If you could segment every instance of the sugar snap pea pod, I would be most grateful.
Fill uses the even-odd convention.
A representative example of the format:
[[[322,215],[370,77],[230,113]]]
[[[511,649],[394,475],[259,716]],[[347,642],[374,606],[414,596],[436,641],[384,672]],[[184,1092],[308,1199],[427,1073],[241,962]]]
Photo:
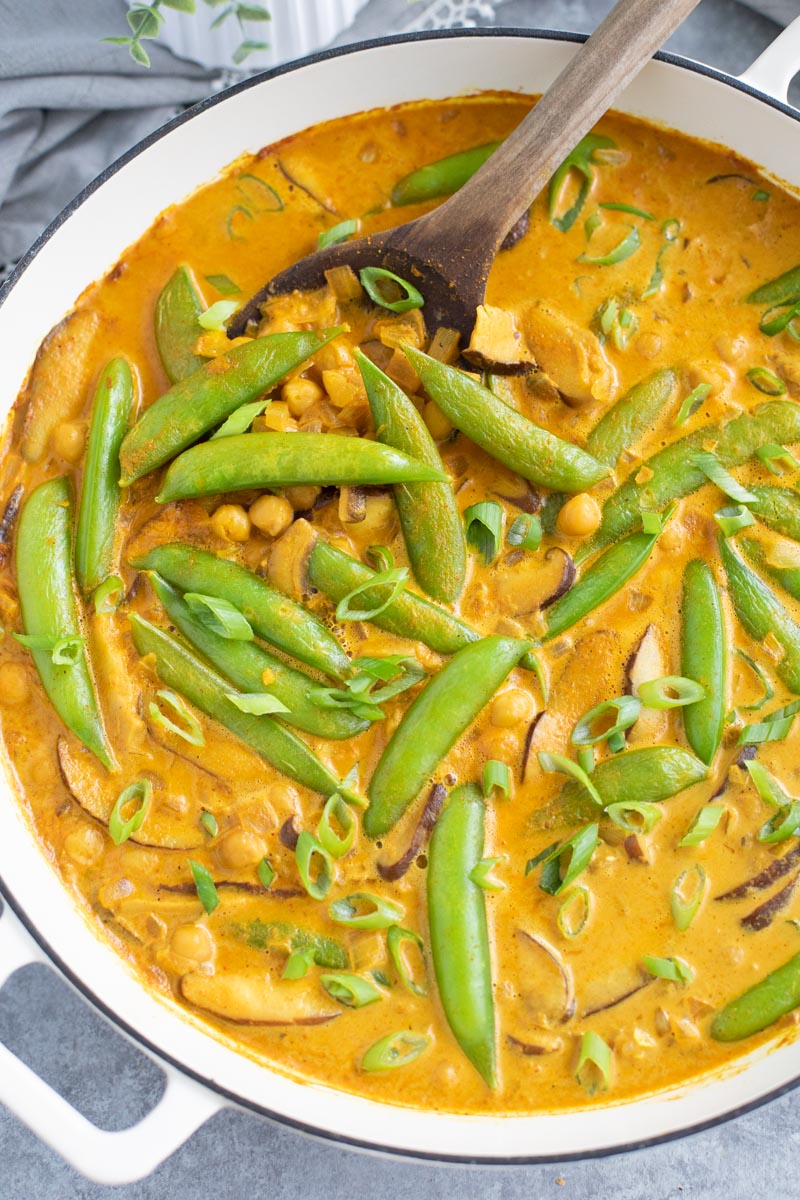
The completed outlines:
[[[727,633],[719,590],[711,568],[700,560],[693,560],[685,567],[682,585],[681,626],[681,674],[703,685],[707,691],[704,698],[681,709],[687,741],[702,762],[710,765],[721,743],[727,706]]]
[[[441,159],[417,169],[401,179],[394,186],[391,193],[391,203],[396,207],[425,201],[453,194],[467,182],[499,146],[498,140]]]
[[[140,656],[154,655],[156,672],[164,683],[175,690],[208,716],[217,721],[254,750],[278,771],[306,787],[327,797],[337,791],[344,795],[340,782],[316,757],[303,741],[268,715],[256,716],[242,712],[227,696],[237,690],[225,679],[209,668],[182,643],[159,628],[132,612],[130,618],[134,644]]]
[[[234,604],[243,614],[257,635],[287,654],[337,680],[345,679],[354,673],[351,663],[340,644],[321,621],[302,605],[274,589],[264,580],[238,564],[186,543],[171,543],[153,548],[145,555],[132,560],[131,565],[141,570],[153,570],[181,591],[214,596]]]
[[[479,640],[480,635],[444,609],[405,589],[395,600],[371,619],[371,623],[397,636],[420,642],[441,654],[451,655],[469,644]],[[353,590],[367,582],[376,572],[320,538],[316,543],[309,559],[308,573],[311,584],[337,603]],[[376,589],[374,599],[381,600],[380,592]]]
[[[748,488],[757,498],[746,506],[768,527],[785,536],[800,542],[800,496],[797,492],[784,488],[768,485]]]
[[[715,1040],[723,1042],[733,1042],[749,1037],[763,1030],[800,1005],[800,954],[796,954],[781,966],[767,975],[745,992],[728,1003],[716,1016],[711,1024],[710,1033]]]
[[[584,490],[609,474],[609,468],[578,447],[556,436],[526,418],[465,373],[406,345],[404,351],[418,373],[427,392],[454,425],[493,457],[531,482],[557,490],[576,492]]]
[[[309,692],[319,686],[317,682],[252,641],[235,640],[222,637],[197,618],[178,592],[153,572],[151,582],[158,598],[172,622],[188,641],[216,668],[241,690],[249,694],[267,692],[277,699],[290,711],[279,714],[281,722],[317,736],[330,739],[343,739],[354,736],[369,727],[369,722],[357,718],[350,710],[319,707],[309,697]],[[270,682],[265,682],[265,672]]]
[[[224,355],[210,361],[177,383],[146,410],[124,439],[120,453],[122,485],[126,486],[173,458],[215,426],[221,423],[239,406],[255,399],[268,391],[291,370],[299,365],[340,333],[341,326],[322,332],[291,332],[267,335],[232,348]]]
[[[767,553],[761,543],[752,539],[742,538],[739,544],[744,555],[754,566],[780,585],[786,591],[796,599],[800,599],[800,565],[794,566],[775,566],[770,563]]]
[[[124,358],[115,358],[105,367],[95,395],[77,520],[75,548],[75,571],[79,585],[85,592],[95,590],[113,570],[116,523],[120,498],[119,483],[119,450],[129,423],[134,398],[133,381],[130,365]]]
[[[181,264],[176,270],[161,292],[156,303],[154,317],[154,330],[156,343],[163,367],[170,382],[174,384],[184,379],[203,366],[206,360],[195,354],[194,348],[202,330],[197,322],[204,308],[187,267]]]
[[[447,481],[445,473],[378,442],[335,434],[269,432],[244,434],[204,442],[185,451],[170,465],[156,499],[160,503],[204,495],[254,488],[305,485],[387,484],[422,481]]]
[[[724,467],[729,468],[746,462],[761,445],[768,443],[783,445],[800,441],[800,406],[787,401],[772,401],[741,415],[723,427],[709,425],[671,444],[647,461],[646,466],[651,474],[647,482],[638,485],[632,476],[605,501],[600,528],[575,556],[580,561],[594,551],[625,535],[641,521],[641,510],[661,510],[672,501],[687,496],[708,482],[707,476],[693,463],[693,456],[703,449],[704,443],[715,442],[715,453]]]
[[[415,578],[425,592],[440,601],[454,602],[463,590],[466,567],[466,549],[463,523],[449,483],[408,483],[395,485],[394,496],[406,546]],[[401,451],[438,470],[443,470],[438,450],[422,418],[403,390],[362,354],[356,355],[367,392],[378,440]]]
[[[789,303],[800,298],[800,264],[772,280],[767,282],[749,294],[746,298],[746,302],[754,304],[763,304],[771,306],[775,306]]]
[[[605,808],[612,804],[632,801],[658,803],[707,778],[707,767],[693,755],[680,747],[666,746],[652,746],[628,751],[612,756],[597,765],[591,775],[592,782],[601,796]],[[599,807],[582,784],[570,780],[556,798],[534,814],[533,824],[536,828],[547,829],[576,825],[597,818]]]
[[[623,450],[630,449],[653,425],[673,394],[677,383],[677,373],[671,369],[662,369],[636,384],[604,415],[587,437],[586,449],[599,461],[610,467],[615,466]]]
[[[490,948],[486,912],[485,893],[469,876],[483,856],[485,808],[479,787],[471,783],[457,788],[451,795],[431,835],[427,876],[428,913],[431,953],[438,989],[448,1023],[457,1041],[490,1088],[497,1087],[496,1036]]]
[[[763,641],[771,632],[784,649],[784,654],[776,666],[776,673],[793,694],[800,695],[800,627],[789,615],[776,596],[764,583],[737,555],[726,538],[720,536],[719,541],[721,555],[728,579],[730,596],[737,616],[749,635],[757,641]]]
[[[379,837],[392,828],[429,779],[442,759],[491,698],[510,672],[531,647],[531,643],[509,638],[488,637],[463,648],[428,682],[407,711],[386,746],[374,772],[368,790],[369,805],[364,814],[362,826],[369,837]]]
[[[24,635],[49,643],[30,650],[47,696],[62,721],[110,771],[117,767],[108,742],[90,670],[78,608],[72,571],[72,488],[66,476],[42,482],[29,496],[20,515],[15,550],[17,583]],[[78,639],[70,656],[74,662],[53,662],[61,639]]]
[[[658,536],[636,532],[609,548],[585,571],[577,582],[547,610],[545,640],[557,636],[579,621],[621,589],[640,569],[647,560]]]

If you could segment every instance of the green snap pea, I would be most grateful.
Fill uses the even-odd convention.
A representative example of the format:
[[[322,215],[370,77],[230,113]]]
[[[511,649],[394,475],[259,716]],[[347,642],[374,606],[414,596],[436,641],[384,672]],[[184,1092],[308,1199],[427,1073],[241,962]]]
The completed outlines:
[[[631,388],[601,419],[588,436],[586,448],[597,460],[609,467],[614,467],[623,451],[632,447],[654,424],[674,393],[677,382],[677,373],[671,369],[664,369],[654,373]]]
[[[711,568],[700,560],[692,560],[685,568],[682,585],[681,624],[681,674],[705,687],[705,698],[682,708],[685,733],[690,746],[701,761],[708,765],[713,761],[721,743],[727,708],[727,644],[728,638],[720,593]]]
[[[757,499],[748,502],[747,507],[768,527],[785,536],[800,542],[800,496],[797,492],[776,486],[755,486],[749,489]]]
[[[709,425],[671,444],[648,460],[645,465],[652,474],[646,483],[638,484],[632,476],[605,501],[600,528],[575,556],[578,562],[593,552],[623,536],[640,523],[642,510],[660,511],[671,502],[695,492],[709,480],[693,460],[707,442],[716,441],[715,454],[725,469],[745,463],[764,443],[788,444],[800,441],[800,406],[786,401],[775,401],[766,403],[738,417],[724,427]]]
[[[494,141],[447,157],[421,167],[404,177],[395,184],[391,193],[391,203],[395,206],[409,205],[451,195],[462,187],[476,172],[498,147],[502,143]]]
[[[800,1005],[800,954],[797,954],[726,1005],[713,1020],[710,1031],[712,1037],[717,1041],[726,1042],[738,1041],[758,1033]]]
[[[130,561],[136,569],[154,571],[183,592],[194,592],[226,600],[240,610],[257,635],[287,654],[337,680],[344,680],[353,674],[353,668],[343,648],[322,622],[302,605],[274,589],[264,580],[238,564],[186,543],[171,543],[153,548],[145,555]]]
[[[649,557],[658,535],[635,533],[607,549],[583,574],[576,584],[547,610],[545,640],[550,639],[562,633],[587,615],[621,589],[641,568]]]
[[[306,332],[290,332],[263,336],[232,348],[225,355],[209,361],[187,377],[182,379],[147,409],[125,437],[121,449],[122,486],[126,486],[173,458],[217,425],[221,424],[234,410],[266,393],[291,370],[299,365],[338,335],[342,327],[336,327],[320,333]]]
[[[24,632],[27,637],[41,639],[43,644],[30,650],[44,688],[51,703],[63,722],[88,749],[92,751],[110,771],[117,767],[108,742],[87,656],[72,571],[72,488],[66,476],[45,481],[31,493],[20,514],[15,553],[18,592]],[[65,638],[81,639],[74,662],[61,664],[53,662],[55,644]]]
[[[707,778],[707,767],[693,755],[680,747],[654,746],[627,751],[609,758],[598,764],[592,772],[591,781],[603,800],[604,810],[615,804],[630,803],[633,799],[638,803],[658,803]],[[577,781],[570,781],[556,798],[534,814],[533,823],[537,829],[550,829],[571,826],[597,818],[599,808],[587,789]]]
[[[741,538],[740,543],[740,548],[749,562],[777,583],[795,599],[800,599],[800,563],[796,566],[781,567],[772,565],[769,561],[767,552],[762,544],[752,539]]]
[[[178,593],[154,572],[150,577],[158,599],[173,623],[184,637],[216,668],[238,688],[247,694],[267,693],[279,700],[289,711],[280,714],[279,721],[317,736],[330,739],[345,739],[356,735],[369,727],[369,722],[361,720],[348,710],[324,708],[317,705],[309,697],[309,692],[319,687],[317,682],[252,641],[235,640],[222,637],[196,616]],[[264,682],[265,671],[269,673],[269,683]]]
[[[206,666],[184,644],[136,614],[130,614],[134,645],[140,655],[154,654],[155,668],[162,681],[253,749],[277,770],[302,785],[325,796],[337,791],[344,795],[348,794],[334,775],[316,757],[303,741],[268,715],[255,716],[242,712],[227,696],[235,690],[228,681]]]
[[[406,589],[390,604],[369,620],[373,624],[400,637],[420,642],[439,653],[449,655],[478,640],[480,635],[447,611]],[[368,582],[377,573],[319,537],[309,558],[308,571],[310,583],[337,603],[357,587]],[[375,601],[385,598],[375,589]],[[386,585],[386,597],[392,585]]]
[[[279,487],[300,485],[393,484],[405,482],[447,481],[447,474],[378,442],[334,434],[268,432],[243,434],[201,443],[186,450],[170,465],[156,501],[163,504],[175,500],[252,488]]]
[[[800,626],[791,618],[775,595],[763,582],[737,555],[726,538],[720,536],[719,541],[721,555],[728,579],[730,596],[737,616],[749,635],[757,641],[762,641],[771,633],[784,649],[784,655],[775,666],[776,673],[793,694],[800,695]]]
[[[405,543],[415,578],[426,593],[441,601],[454,602],[463,590],[466,567],[466,550],[463,523],[449,483],[407,483],[395,485],[394,495]],[[356,355],[367,392],[378,440],[397,449],[438,470],[443,470],[442,462],[434,441],[420,415],[403,390],[362,354]]]
[[[765,283],[745,297],[747,303],[756,304],[764,304],[770,306],[776,306],[790,303],[800,298],[800,264],[774,279]]]
[[[165,373],[172,384],[178,383],[203,366],[206,360],[195,354],[194,348],[201,332],[197,319],[205,309],[186,265],[181,265],[176,270],[161,292],[156,303],[154,317],[154,329],[156,344]]]
[[[124,358],[116,358],[107,364],[101,376],[94,400],[77,521],[75,545],[75,570],[78,583],[84,592],[93,591],[113,572],[116,524],[120,499],[119,480],[119,450],[129,423],[134,398],[133,381],[130,365]]]
[[[383,751],[368,788],[369,805],[364,814],[362,827],[369,837],[376,838],[386,833],[401,817],[453,745],[491,699],[498,688],[531,647],[531,643],[515,639],[488,637],[463,648],[428,682],[409,708]]]
[[[495,1015],[485,892],[469,878],[483,856],[484,842],[485,807],[479,787],[467,783],[452,793],[434,828],[429,847],[427,877],[428,913],[431,953],[438,989],[449,1026],[462,1049],[490,1088],[497,1087]]]
[[[585,451],[542,428],[519,413],[465,373],[406,345],[404,351],[418,373],[427,392],[453,424],[490,455],[532,483],[567,492],[578,492],[587,489],[609,474],[609,469]]]

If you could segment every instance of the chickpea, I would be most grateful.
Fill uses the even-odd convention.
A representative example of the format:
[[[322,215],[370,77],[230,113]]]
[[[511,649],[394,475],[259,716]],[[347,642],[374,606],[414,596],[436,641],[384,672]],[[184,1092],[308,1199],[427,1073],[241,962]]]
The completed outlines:
[[[174,932],[171,939],[171,948],[174,954],[200,963],[210,961],[214,952],[214,942],[212,936],[206,927],[200,924],[185,924],[178,927]]]
[[[82,455],[85,443],[85,429],[82,425],[72,422],[63,422],[56,426],[52,434],[52,445],[55,452],[62,458],[71,463],[77,462]]]
[[[500,693],[494,700],[492,704],[490,717],[492,725],[503,728],[510,728],[518,724],[529,721],[534,714],[535,706],[533,699],[530,693],[520,688],[509,688]]]
[[[556,526],[558,532],[564,536],[575,537],[587,536],[592,533],[598,528],[602,516],[600,507],[594,497],[588,493],[578,493],[570,498],[562,507],[557,517]]]
[[[726,363],[730,365],[737,363],[748,357],[750,350],[747,338],[741,335],[722,334],[715,340],[715,348],[721,359]]]
[[[237,829],[226,835],[220,845],[219,850],[223,865],[231,869],[236,869],[252,865],[260,861],[265,853],[265,842],[255,834],[242,829]]]
[[[319,487],[312,485],[297,485],[299,486],[288,487],[283,490],[283,495],[295,512],[303,512],[312,508],[321,491]]]
[[[102,832],[94,826],[85,825],[70,833],[65,840],[64,845],[66,852],[72,860],[80,865],[89,866],[97,862],[103,852],[104,840]]]
[[[28,670],[24,664],[17,662],[7,662],[0,665],[0,702],[9,706],[13,706],[24,703],[30,692],[30,682]]]
[[[312,379],[300,376],[290,380],[284,384],[281,392],[282,400],[287,404],[289,412],[293,418],[300,417],[310,408],[321,400],[324,394],[320,385]]]
[[[394,529],[396,522],[396,511],[393,496],[379,493],[368,496],[366,502],[366,513],[363,521],[356,526],[357,530],[364,535],[368,535],[373,538],[380,536],[388,540],[389,536],[389,531]]]
[[[644,332],[635,340],[635,347],[638,354],[643,358],[647,360],[653,359],[660,351],[662,344],[662,339],[656,334],[652,332]]]
[[[250,516],[240,504],[222,504],[214,513],[211,519],[211,526],[216,535],[228,541],[242,543],[248,540],[251,530]]]
[[[265,494],[258,498],[251,506],[249,510],[250,521],[257,529],[271,537],[277,537],[288,529],[294,518],[294,511],[289,501],[284,497],[271,494]]]
[[[454,427],[434,401],[428,401],[423,410],[423,419],[435,441],[444,440],[452,431]]]

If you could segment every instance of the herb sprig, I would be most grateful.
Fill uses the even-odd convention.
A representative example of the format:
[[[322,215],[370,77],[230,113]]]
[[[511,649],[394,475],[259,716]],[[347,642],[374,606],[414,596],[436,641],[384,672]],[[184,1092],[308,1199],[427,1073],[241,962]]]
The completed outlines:
[[[164,22],[163,7],[187,14],[196,14],[196,0],[153,0],[148,4],[143,3],[133,5],[126,15],[131,34],[127,36],[112,36],[102,39],[108,43],[128,47],[131,59],[140,66],[147,68],[151,65],[149,55],[143,42],[157,37]],[[231,18],[237,20],[242,36],[242,41],[232,55],[233,63],[239,67],[254,52],[269,49],[269,43],[249,38],[244,22],[265,22],[271,19],[269,11],[260,4],[244,2],[240,0],[203,0],[204,5],[212,9],[222,9],[209,28],[215,29]]]

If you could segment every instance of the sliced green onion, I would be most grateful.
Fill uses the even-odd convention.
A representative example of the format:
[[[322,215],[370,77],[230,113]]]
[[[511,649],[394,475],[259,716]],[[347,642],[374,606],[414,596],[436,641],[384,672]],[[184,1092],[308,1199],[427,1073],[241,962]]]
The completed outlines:
[[[235,219],[239,213],[248,221],[253,221],[253,214],[248,208],[240,204],[235,204],[229,210],[226,219],[226,231],[230,239],[236,241],[245,241],[246,239],[241,233],[237,232]]]
[[[560,845],[560,841],[555,841],[546,847],[534,857],[527,861],[524,871],[525,876],[529,875],[535,868],[546,860]]]
[[[381,999],[381,993],[375,986],[362,976],[347,972],[329,973],[320,975],[320,983],[326,991],[332,998],[346,1007],[355,1008],[362,1008]]]
[[[143,779],[136,781],[124,789],[119,795],[111,812],[108,823],[109,834],[115,845],[120,845],[140,829],[147,815],[152,799],[153,788],[149,780]],[[123,808],[139,799],[139,806],[127,820],[123,816]]]
[[[543,534],[541,520],[537,515],[523,514],[516,518],[509,529],[506,538],[508,545],[534,551],[538,549],[541,543]]]
[[[578,256],[578,261],[601,266],[615,265],[624,261],[632,255],[641,245],[641,241],[638,228],[630,225],[628,234],[607,254],[599,256],[589,256],[585,252]]]
[[[604,135],[589,134],[581,140],[552,176],[548,192],[548,214],[550,222],[561,232],[568,232],[581,212],[589,193],[594,176],[592,164],[601,160],[595,157],[596,151],[611,149],[615,149],[615,143]],[[557,216],[556,212],[565,182],[574,170],[580,178],[579,190],[573,203],[561,216]]]
[[[690,983],[694,978],[694,971],[682,960],[676,957],[656,957],[644,955],[642,959],[643,964],[648,972],[654,977],[684,984]]]
[[[562,936],[570,940],[578,936],[586,926],[590,913],[590,895],[587,889],[581,885],[570,890],[564,897],[557,913],[556,920],[557,926]]]
[[[190,744],[196,746],[205,746],[205,739],[203,731],[197,719],[180,696],[168,689],[161,689],[156,692],[156,696],[178,717],[182,724],[178,725],[165,714],[153,700],[148,703],[148,710],[152,723],[160,728],[168,730]]]
[[[404,914],[404,908],[398,903],[387,898],[379,897],[369,893],[359,892],[337,900],[331,903],[328,910],[330,918],[337,923],[356,929],[374,930],[387,928],[402,918]]]
[[[712,386],[708,383],[700,383],[684,398],[673,423],[676,427],[683,424],[696,412],[708,395]]]
[[[701,452],[692,456],[692,462],[703,474],[731,499],[743,504],[754,502],[758,498],[750,491],[744,487],[724,468],[716,455],[709,452]]]
[[[759,323],[759,329],[767,336],[775,336],[788,329],[790,333],[794,336],[792,324],[794,320],[800,313],[800,299],[795,298],[787,303],[783,303],[772,306],[764,313]],[[776,312],[780,315],[774,317],[770,315]]]
[[[487,565],[493,561],[497,554],[502,540],[504,514],[501,505],[494,501],[483,501],[468,507],[464,513],[466,539],[482,556]]]
[[[507,859],[507,855],[483,858],[473,867],[469,874],[470,881],[483,890],[494,891],[500,891],[505,889],[507,885],[492,875],[494,868],[501,862]]]
[[[638,695],[644,707],[657,710],[664,710],[694,704],[706,697],[706,688],[697,681],[681,676],[666,676],[644,682],[638,686]]]
[[[315,964],[314,951],[306,949],[293,951],[289,956],[282,974],[282,978],[286,980],[293,980],[303,978],[307,975],[309,968]]]
[[[13,633],[13,637],[24,647],[30,650],[45,650],[50,652],[51,660],[54,665],[66,666],[71,667],[75,665],[83,652],[84,640],[81,636],[71,635],[58,638],[47,635],[29,635],[17,633]]]
[[[598,824],[594,823],[584,827],[565,841],[557,845],[543,861],[540,888],[552,895],[558,895],[569,887],[588,865],[597,845],[599,828]],[[569,856],[566,871],[562,874],[562,861],[564,854]]]
[[[212,839],[218,835],[219,828],[217,820],[213,813],[205,811],[201,815],[200,820],[200,824]]]
[[[571,743],[576,746],[594,746],[606,740],[612,735],[623,732],[632,726],[638,718],[642,707],[642,700],[628,694],[617,698],[596,705],[583,715],[576,724],[571,735]],[[613,724],[593,734],[593,727],[611,712],[616,714]]]
[[[681,229],[681,222],[676,218],[668,218],[663,223],[661,229],[662,234],[668,242],[672,242],[676,240]]]
[[[271,402],[270,398],[242,405],[234,411],[212,436],[210,440],[220,439],[231,436],[237,436],[248,432],[255,418],[261,414]]]
[[[675,882],[671,891],[670,906],[672,917],[676,928],[682,932],[688,929],[695,917],[703,899],[706,888],[706,873],[700,864],[696,864],[682,873]]]
[[[763,689],[763,695],[758,701],[752,704],[739,706],[745,711],[758,711],[763,705],[774,697],[774,689],[766,674],[759,664],[754,660],[744,651],[738,648],[736,652],[747,664],[756,676]]]
[[[595,767],[595,752],[592,746],[582,746],[578,748],[577,757],[578,765],[587,775],[591,774]]]
[[[659,804],[649,802],[623,801],[608,805],[606,812],[607,817],[617,826],[627,832],[649,834],[664,814]]]
[[[561,773],[566,774],[575,779],[587,790],[594,801],[599,805],[603,806],[603,800],[586,772],[575,762],[563,755],[540,751],[538,755],[538,760],[542,770],[546,773]]]
[[[750,369],[745,375],[755,388],[766,395],[777,396],[785,394],[787,389],[785,384],[774,372],[762,366]]]
[[[355,588],[340,600],[336,608],[336,616],[339,621],[351,621],[370,620],[379,615],[395,601],[405,588],[408,577],[408,567],[394,569],[378,572],[369,579]],[[370,592],[381,587],[387,587],[391,590],[383,601],[376,599],[372,606],[364,606],[363,597]],[[362,607],[354,608],[352,602],[358,596],[362,596]]]
[[[758,841],[771,844],[784,841],[793,836],[800,836],[800,800],[793,799],[790,804],[781,809],[760,828],[758,835]]]
[[[333,860],[329,853],[315,836],[305,830],[300,833],[295,850],[296,863],[303,887],[312,899],[320,901],[325,899],[332,885],[335,869]],[[319,859],[316,876],[312,875],[315,859]]]
[[[370,703],[381,704],[415,686],[426,677],[425,671],[416,659],[407,655],[397,654],[379,658],[369,657],[356,657],[352,662],[358,673],[354,679],[349,680],[346,686],[357,695],[362,695],[367,690]],[[384,686],[377,688],[373,687],[376,682],[382,682]]]
[[[638,329],[639,323],[635,313],[625,307],[620,312],[617,320],[614,324],[611,331],[612,338],[618,350],[624,350],[630,338]]]
[[[93,602],[96,613],[104,615],[112,613],[117,610],[124,597],[125,587],[123,580],[119,577],[113,575],[106,578],[96,589],[93,595]]]
[[[766,468],[774,475],[780,475],[784,473],[781,464],[791,471],[800,469],[800,461],[784,446],[771,443],[757,448],[756,454]]]
[[[242,613],[230,602],[220,598],[188,591],[184,596],[184,600],[192,612],[206,626],[225,639],[247,641],[253,640],[254,636],[252,628]]]
[[[365,556],[369,565],[379,571],[386,571],[391,570],[394,566],[394,557],[392,551],[386,545],[372,545],[367,548]]]
[[[594,233],[603,223],[602,218],[599,212],[595,212],[588,217],[584,223],[584,230],[587,242],[590,241]]]
[[[748,760],[745,765],[761,799],[779,809],[784,808],[791,803],[792,799],[779,782],[764,766],[755,760]]]
[[[284,207],[283,201],[275,188],[259,177],[251,173],[246,172],[237,177],[237,190],[244,199],[259,211],[278,212],[283,211]]]
[[[225,697],[237,708],[244,713],[258,716],[263,715],[287,713],[291,711],[279,700],[270,693],[248,693],[228,692]]]
[[[752,194],[751,199],[756,202],[765,202],[770,200],[770,193],[762,189],[756,189]]]
[[[356,818],[349,807],[338,793],[334,793],[329,798],[324,807],[317,829],[317,839],[334,860],[343,857],[353,846],[357,829]],[[334,820],[342,831],[341,837],[334,827]]]
[[[265,889],[269,890],[275,878],[275,872],[268,860],[264,856],[258,864],[257,872],[259,880]]]
[[[484,766],[483,773],[483,786],[484,796],[489,798],[495,788],[503,793],[506,799],[510,798],[511,790],[511,777],[508,765],[497,760],[488,760]]]
[[[583,1033],[575,1075],[576,1080],[591,1096],[600,1091],[606,1091],[611,1084],[612,1050],[600,1035],[592,1031]]]
[[[194,881],[198,897],[207,914],[211,914],[221,902],[211,875],[207,868],[194,860],[189,859],[189,864]]]
[[[345,241],[359,230],[359,219],[347,219],[319,233],[317,241],[317,250],[322,250],[329,246]]]
[[[363,1056],[361,1064],[363,1070],[373,1072],[402,1067],[417,1059],[427,1047],[429,1039],[425,1036],[406,1031],[400,1031],[381,1038],[370,1047]]]
[[[210,306],[210,308],[200,314],[197,319],[200,326],[209,331],[224,331],[226,323],[238,307],[238,301],[220,300]]]
[[[714,513],[714,518],[726,538],[734,535],[739,531],[756,523],[754,515],[743,505],[735,505],[721,508]]]
[[[700,845],[713,833],[720,821],[725,809],[724,805],[708,804],[701,808],[693,820],[687,832],[679,842],[679,846],[684,847]]]
[[[425,979],[425,959],[423,942],[420,936],[415,932],[394,924],[387,929],[387,946],[391,960],[404,987],[413,993],[420,996],[427,996],[428,990],[426,986],[415,981],[406,959],[404,951],[404,945],[414,946],[419,953],[422,963],[422,974]]]
[[[629,204],[613,202],[601,202],[598,208],[606,210],[615,211],[642,218],[646,220],[651,221],[656,218],[652,214]]]
[[[520,661],[520,667],[527,670],[532,670],[535,674],[541,690],[543,705],[546,706],[549,698],[549,692],[547,680],[543,667],[537,655],[532,650],[528,650]]]
[[[223,295],[228,295],[240,293],[242,289],[226,274],[205,275],[205,280],[214,288]]]
[[[747,726],[740,732],[737,745],[755,745],[784,740],[791,732],[794,721],[793,715],[776,719],[772,719]]]
[[[375,267],[368,267],[360,270],[359,277],[362,285],[369,296],[375,304],[395,313],[401,314],[414,309],[418,309],[424,307],[424,298],[415,286],[401,277],[386,269]],[[395,284],[405,293],[404,297],[393,301],[385,298],[381,293],[379,283],[390,282]]]

